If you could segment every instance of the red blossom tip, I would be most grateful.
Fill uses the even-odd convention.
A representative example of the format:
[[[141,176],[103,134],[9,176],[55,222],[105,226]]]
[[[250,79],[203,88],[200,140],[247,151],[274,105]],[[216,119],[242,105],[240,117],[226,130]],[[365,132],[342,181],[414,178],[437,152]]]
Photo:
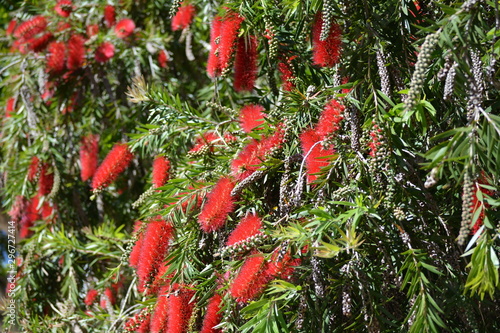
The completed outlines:
[[[114,56],[115,49],[114,45],[109,42],[103,42],[95,51],[95,60],[100,63],[102,63],[106,62]]]
[[[89,134],[81,140],[80,154],[81,177],[82,181],[86,181],[93,177],[97,169],[98,163],[98,154],[99,148],[98,144],[99,140],[99,136],[94,134]]]
[[[64,17],[68,17],[71,13],[73,9],[72,2],[68,0],[60,0],[62,1],[58,1],[54,9],[60,16]]]
[[[203,324],[200,333],[220,333],[223,331],[220,329],[213,328],[218,325],[222,318],[221,308],[222,302],[222,295],[216,294],[210,298],[207,305],[207,309],[203,320]]]
[[[254,129],[260,130],[264,127],[258,127],[264,123],[264,119],[266,115],[261,111],[265,110],[263,106],[250,104],[243,107],[240,112],[239,121],[240,125],[245,132],[248,133],[252,132]]]
[[[115,24],[116,20],[116,18],[115,7],[111,5],[106,5],[104,9],[104,20],[108,28],[113,26]]]

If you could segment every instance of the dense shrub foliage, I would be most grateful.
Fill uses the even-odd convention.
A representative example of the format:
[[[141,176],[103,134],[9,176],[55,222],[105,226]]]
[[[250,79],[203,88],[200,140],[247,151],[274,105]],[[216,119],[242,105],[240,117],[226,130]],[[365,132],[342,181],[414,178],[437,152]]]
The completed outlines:
[[[1,76],[0,187],[3,208],[17,227],[17,273],[16,278],[17,328],[32,332],[437,332],[499,332],[499,220],[500,139],[499,90],[500,14],[497,2],[487,1],[248,1],[68,1],[30,1],[12,12],[2,34]],[[5,329],[15,330],[5,317]]]

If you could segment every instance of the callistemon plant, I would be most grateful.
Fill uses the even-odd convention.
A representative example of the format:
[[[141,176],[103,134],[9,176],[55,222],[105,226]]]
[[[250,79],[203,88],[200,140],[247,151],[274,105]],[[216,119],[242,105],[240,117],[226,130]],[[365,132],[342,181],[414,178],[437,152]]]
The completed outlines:
[[[285,1],[43,0],[0,3],[0,197],[5,243],[0,280],[6,288],[0,302],[4,311],[2,332],[152,332],[156,333],[289,332],[499,332],[499,239],[500,130],[498,66],[498,9],[492,1]]]

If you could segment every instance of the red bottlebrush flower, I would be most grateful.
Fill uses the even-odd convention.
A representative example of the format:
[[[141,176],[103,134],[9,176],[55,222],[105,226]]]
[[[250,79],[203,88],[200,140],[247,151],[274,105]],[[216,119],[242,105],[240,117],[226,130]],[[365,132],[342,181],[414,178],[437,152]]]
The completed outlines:
[[[60,16],[64,17],[68,17],[72,11],[73,9],[72,2],[68,0],[61,0],[60,2],[59,0],[54,9]]]
[[[244,18],[238,14],[234,12],[229,12],[223,19],[220,35],[219,51],[220,67],[221,71],[224,71],[228,66],[230,62],[236,47],[236,42],[241,23],[243,22]]]
[[[253,214],[249,214],[243,218],[237,226],[232,232],[229,236],[225,246],[230,246],[245,240],[250,237],[262,233],[260,230],[262,227],[262,221],[257,215]]]
[[[70,70],[75,70],[81,68],[85,59],[85,47],[84,45],[85,41],[82,35],[72,35],[68,41],[68,51],[67,68]]]
[[[301,260],[298,258],[294,259],[287,251],[280,260],[280,252],[278,248],[276,251],[274,251],[263,275],[268,275],[270,280],[274,278],[286,280],[290,279],[295,270],[295,268],[301,264]]]
[[[101,189],[108,186],[112,182],[125,170],[133,158],[133,154],[129,150],[127,144],[115,144],[111,151],[108,154],[96,171],[93,177],[91,186],[93,190]]]
[[[342,94],[347,94],[352,91],[353,88],[343,88],[341,91]],[[349,77],[344,77],[341,82],[343,85],[348,83],[349,81]]]
[[[111,306],[115,304],[116,300],[112,290],[109,287],[105,289],[104,294],[105,295],[102,295],[100,303],[101,308],[106,308],[108,304]]]
[[[32,231],[28,228],[30,228],[34,225],[34,221],[42,219],[38,211],[38,207],[40,202],[38,194],[32,198],[28,204],[27,209],[24,211],[19,223],[20,228],[19,233],[21,239],[28,237],[32,234]]]
[[[167,54],[165,50],[160,50],[158,54],[158,62],[160,66],[160,67],[164,68],[166,67],[168,62],[168,58]]]
[[[222,177],[217,183],[209,194],[198,218],[198,221],[203,231],[210,232],[220,229],[226,222],[228,214],[234,210],[235,206],[234,199],[231,195],[231,191],[233,190],[235,185],[229,177]]]
[[[314,21],[312,30],[313,52],[313,64],[325,67],[333,67],[339,61],[341,45],[341,30],[339,25],[334,22],[331,25],[329,34],[326,40],[322,41],[320,39],[323,22],[322,13],[318,12]]]
[[[221,71],[220,52],[219,48],[220,42],[221,33],[222,25],[222,17],[217,16],[212,20],[210,39],[210,43],[211,47],[207,63],[207,72],[210,77],[214,78],[220,75],[222,70]]]
[[[479,209],[480,211],[479,215],[476,221],[471,230],[471,234],[475,234],[480,228],[483,224],[484,219],[485,215],[485,210],[489,208],[490,204],[483,200],[479,200],[477,196],[477,192],[479,191],[486,195],[491,196],[494,192],[481,186],[482,185],[488,185],[490,184],[483,173],[479,178],[474,187],[476,189],[473,193],[472,197],[471,212],[473,217]]]
[[[170,162],[165,156],[159,156],[154,160],[153,164],[152,181],[154,185],[155,188],[161,187],[161,186],[165,185],[169,178]]]
[[[346,108],[335,100],[333,99],[326,104],[318,122],[315,129],[319,136],[325,137],[330,135],[337,131],[340,127],[338,125],[343,118],[342,114]]]
[[[17,21],[14,19],[12,19],[9,23],[9,24],[6,30],[6,36],[11,36],[14,31],[17,25]]]
[[[169,286],[164,286],[158,294],[158,298],[155,307],[154,312],[151,317],[150,326],[150,332],[165,332],[167,326],[169,310]]]
[[[122,39],[127,37],[131,35],[133,32],[135,28],[135,24],[133,20],[126,18],[121,20],[116,24],[115,29],[115,33],[117,37]]]
[[[71,28],[71,24],[70,24],[67,22],[58,22],[57,29],[58,32],[61,32],[70,28]]]
[[[236,137],[226,133],[223,137],[220,136],[216,133],[212,131],[209,131],[196,138],[196,142],[194,146],[188,153],[192,155],[198,154],[202,154],[208,151],[213,152],[215,147],[218,145],[223,145],[229,142],[233,142],[237,140]]]
[[[135,267],[137,267],[140,260],[141,252],[143,243],[144,233],[142,233],[137,236],[137,239],[130,253],[129,258],[129,262],[130,266]],[[134,233],[137,234],[141,228],[142,224],[142,221],[136,221],[136,222],[134,226]]]
[[[252,132],[255,129],[260,130],[264,127],[258,127],[264,123],[264,119],[266,115],[261,112],[265,110],[263,106],[259,105],[254,105],[250,104],[243,107],[240,111],[239,121],[240,125],[245,132],[248,133]]]
[[[255,36],[250,36],[247,40],[243,36],[239,38],[235,57],[234,87],[235,91],[239,92],[244,91],[251,91],[254,87],[255,82],[257,75],[257,40]]]
[[[170,295],[168,299],[168,316],[166,333],[183,333],[187,332],[189,319],[190,319],[195,303],[190,301],[194,294],[194,290],[191,290],[185,287],[181,287]]]
[[[253,140],[240,152],[237,158],[232,161],[231,165],[232,175],[240,181],[244,179],[256,171],[261,163],[265,160],[266,156],[276,149],[279,148],[284,141],[284,136],[285,132],[281,124],[279,124],[276,131],[272,136],[266,137],[259,141]]]
[[[290,80],[295,77],[294,74],[293,68],[291,62],[295,57],[295,56],[291,58],[286,61],[281,61],[278,65],[278,69],[280,72],[280,77],[282,81],[282,86],[285,91],[292,91],[295,87],[294,83]]]
[[[115,24],[116,20],[116,18],[115,7],[111,5],[106,5],[104,9],[104,18],[106,25],[108,28],[113,26]]]
[[[141,292],[145,291],[148,286],[156,275],[160,266],[164,259],[168,249],[169,241],[173,236],[173,228],[171,224],[163,220],[160,219],[149,222],[142,238],[141,255],[137,266],[138,284],[138,290]]]
[[[40,52],[44,50],[52,39],[53,37],[52,33],[48,32],[37,38],[33,38],[28,41],[26,43],[29,49],[35,52]]]
[[[100,63],[102,63],[106,62],[114,56],[114,53],[115,49],[114,45],[109,42],[103,42],[95,51],[95,60]]]
[[[62,42],[58,42],[54,41],[49,44],[48,47],[47,66],[46,71],[53,74],[58,74],[64,71],[65,67],[66,45]]]
[[[24,40],[28,40],[32,38],[39,33],[43,32],[47,26],[47,22],[44,16],[36,16],[31,19],[18,25],[16,29],[13,34],[15,38]]]
[[[86,181],[91,178],[94,174],[97,168],[98,164],[98,157],[99,145],[98,147],[99,136],[94,134],[90,134],[81,139],[81,145],[79,154],[80,156],[81,173],[81,177],[82,181]]]
[[[184,29],[188,27],[191,23],[193,19],[193,17],[195,13],[195,7],[192,5],[187,5],[183,3],[178,9],[176,15],[172,18],[171,27],[173,31]]]
[[[43,196],[49,194],[51,191],[53,186],[54,180],[54,174],[52,173],[48,173],[49,167],[50,165],[47,163],[43,163],[41,167],[40,178],[39,176],[38,185],[38,191],[39,195]]]
[[[261,253],[251,256],[246,259],[234,281],[231,284],[229,290],[230,295],[235,298],[239,302],[246,302],[258,296],[264,289],[268,281],[268,277],[262,274],[265,269],[265,262],[264,257]]]
[[[136,313],[136,315],[128,320],[124,325],[124,330],[127,332],[133,332],[146,333],[150,332],[149,328],[150,324],[151,314],[151,310],[148,308],[143,308],[140,312]]]
[[[300,135],[300,139],[302,148],[306,162],[305,162],[307,170],[307,178],[309,183],[310,183],[317,179],[316,173],[320,172],[321,168],[328,165],[329,163],[325,157],[335,154],[333,148],[324,148],[321,142],[322,139],[314,128],[305,131]]]
[[[86,33],[88,37],[91,37],[98,34],[99,30],[99,26],[97,24],[93,24],[86,27]]]
[[[175,271],[170,274],[166,274],[171,266],[168,263],[164,262],[160,264],[160,265],[154,278],[153,278],[151,283],[147,291],[147,294],[152,295],[152,294],[156,294],[163,286],[168,285],[169,285],[170,281],[170,279],[175,275]]]
[[[7,100],[6,105],[5,115],[7,118],[11,117],[15,110],[15,98],[12,97]]]
[[[375,122],[373,125],[373,129],[370,133],[371,140],[368,144],[368,145],[370,149],[369,155],[375,158],[378,148],[381,144],[380,140],[383,138],[382,131]]]
[[[31,160],[30,165],[28,169],[28,173],[27,178],[30,182],[34,180],[35,180],[36,177],[40,166],[38,157],[34,156],[33,156]]]
[[[87,293],[84,302],[87,306],[91,306],[95,301],[98,295],[98,291],[94,289],[89,289]]]
[[[221,306],[222,302],[222,298],[219,294],[215,294],[214,296],[209,299],[208,303],[207,308],[200,333],[220,333],[223,331],[220,329],[215,329],[214,326],[216,326],[220,323],[223,314],[219,313],[222,307]]]

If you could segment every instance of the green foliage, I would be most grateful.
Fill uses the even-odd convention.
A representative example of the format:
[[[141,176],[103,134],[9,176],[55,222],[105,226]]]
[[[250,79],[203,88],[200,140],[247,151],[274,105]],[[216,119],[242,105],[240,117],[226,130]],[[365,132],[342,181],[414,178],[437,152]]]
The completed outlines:
[[[73,33],[85,36],[85,60],[78,69],[55,74],[49,69],[50,52],[11,48],[18,38],[2,35],[1,76],[1,106],[15,100],[10,116],[1,116],[0,183],[2,206],[20,228],[17,241],[19,263],[16,294],[19,328],[37,332],[122,332],[143,309],[152,309],[153,319],[163,297],[175,298],[187,290],[192,291],[190,315],[181,332],[200,332],[211,296],[221,294],[220,322],[216,327],[225,332],[498,332],[499,241],[500,130],[498,64],[500,50],[497,2],[485,1],[279,1],[191,1],[197,12],[188,29],[172,31],[170,15],[178,11],[179,1],[114,1],[118,20],[130,17],[137,27],[127,38],[119,38],[103,18],[105,1],[75,1],[72,14],[66,19],[54,12],[55,1],[27,1],[0,21],[25,21],[36,15],[46,16],[53,40],[67,43]],[[206,75],[212,19],[231,10],[244,17],[237,36],[257,36],[257,78],[251,92],[235,91],[232,65],[215,79]],[[126,142],[134,157],[128,168],[103,190],[92,192],[91,181],[80,180],[82,137],[99,133],[99,165],[117,142]],[[171,239],[149,240],[157,248],[167,243],[168,253],[161,253],[158,267],[167,265],[163,276],[151,276],[151,293],[141,292],[140,267],[129,263],[131,252],[140,247],[151,222],[160,219],[174,231]],[[316,50],[311,33],[317,11],[327,12],[342,29],[340,61],[330,69],[313,64]],[[235,184],[230,197],[236,204],[220,229],[208,232],[201,230],[199,218],[220,178],[228,175]],[[333,99],[343,105],[337,128],[305,152],[304,135],[324,118],[325,105]],[[234,246],[227,246],[227,238],[250,212],[262,217],[261,233]],[[262,257],[264,262],[248,280],[252,294],[248,301],[238,302],[234,296],[235,282],[249,258]],[[282,128],[284,140],[240,170],[233,163],[243,152],[278,133]],[[267,117],[248,134],[241,127],[240,110],[247,104],[261,104]],[[169,180],[157,189],[152,184],[152,166],[157,155],[169,158]],[[42,165],[29,177],[35,156],[55,178],[49,194],[40,194]],[[114,57],[99,63],[93,54],[104,41],[114,44]],[[312,173],[309,158],[315,147],[328,151],[315,161],[323,166]],[[281,70],[289,69],[291,89],[285,89]],[[87,25],[98,24],[99,33],[88,37]],[[158,59],[161,50],[168,52],[167,68]],[[99,298],[88,303],[86,297],[95,288]],[[238,171],[250,169],[254,172],[238,179]],[[166,288],[161,292],[152,288],[155,282]]]

